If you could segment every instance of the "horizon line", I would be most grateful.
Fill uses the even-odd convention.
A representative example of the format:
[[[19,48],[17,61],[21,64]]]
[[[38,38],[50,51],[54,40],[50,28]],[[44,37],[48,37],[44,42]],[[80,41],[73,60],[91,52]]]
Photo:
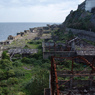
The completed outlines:
[[[46,24],[51,23],[55,23],[53,24],[60,23],[64,23],[62,22],[0,22],[1,23],[48,23]]]

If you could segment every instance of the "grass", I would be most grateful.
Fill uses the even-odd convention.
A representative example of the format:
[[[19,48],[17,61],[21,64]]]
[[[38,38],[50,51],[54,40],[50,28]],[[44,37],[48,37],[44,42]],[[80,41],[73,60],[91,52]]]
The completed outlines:
[[[90,41],[85,39],[82,39],[89,44],[94,45],[95,47],[95,42]]]
[[[43,34],[42,37],[46,36],[50,37],[51,36],[51,32],[50,34]]]
[[[11,90],[9,94],[9,95],[19,95],[16,93],[22,92],[20,91],[25,92],[24,89],[25,85],[29,82],[29,79],[30,81],[33,75],[31,71],[32,70],[27,70],[23,68],[23,66],[28,67],[32,67],[31,66],[30,64],[25,65],[27,64],[23,64],[22,68],[21,66],[20,68],[16,67],[15,66],[14,70],[17,69],[17,70],[21,69],[25,74],[25,76],[19,77],[18,78],[18,84],[13,85],[9,85],[8,88],[12,89]],[[23,95],[25,94],[20,94]],[[33,68],[31,68],[31,69],[32,69]],[[15,93],[16,94],[14,94],[14,93]]]
[[[38,49],[39,45],[40,44],[27,44],[27,47],[23,47],[25,48],[36,49]]]
[[[40,40],[32,41],[34,40],[31,40],[27,41],[27,42],[24,48],[35,49],[41,49],[42,47],[42,41],[44,40]]]

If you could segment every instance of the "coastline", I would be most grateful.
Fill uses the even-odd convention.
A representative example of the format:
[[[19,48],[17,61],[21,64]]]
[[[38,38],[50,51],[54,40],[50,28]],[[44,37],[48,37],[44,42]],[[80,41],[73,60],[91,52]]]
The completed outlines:
[[[18,23],[13,22],[15,23],[9,22],[11,23],[5,22],[7,23],[0,23],[0,42],[3,41],[5,41],[7,39],[8,35],[17,36],[15,35],[19,32],[24,32],[24,30],[29,30],[29,28],[40,27],[46,26],[48,23],[32,23],[34,22],[28,23],[29,22],[25,23],[21,23],[17,22]],[[50,23],[50,25],[52,24],[54,23]]]
[[[24,39],[22,38],[27,39],[40,39],[41,36],[42,38],[42,34],[48,34],[52,31],[51,30],[57,29],[59,25],[55,24],[52,25],[48,24],[47,25],[47,26],[38,27],[30,28],[28,29],[30,30],[24,30],[24,32],[18,32],[16,35],[16,36],[9,35],[5,41],[0,41],[0,45],[3,46],[9,45],[14,41],[20,39]],[[34,37],[33,38],[33,36],[34,36]]]

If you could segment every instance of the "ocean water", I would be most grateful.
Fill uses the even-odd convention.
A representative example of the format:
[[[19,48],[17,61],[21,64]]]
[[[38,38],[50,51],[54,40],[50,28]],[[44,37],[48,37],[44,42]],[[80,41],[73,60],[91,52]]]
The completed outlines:
[[[24,30],[29,30],[29,28],[39,27],[46,26],[48,24],[54,24],[52,23],[0,23],[0,41],[2,41],[6,40],[9,35],[17,36],[15,35],[19,32],[24,32]]]

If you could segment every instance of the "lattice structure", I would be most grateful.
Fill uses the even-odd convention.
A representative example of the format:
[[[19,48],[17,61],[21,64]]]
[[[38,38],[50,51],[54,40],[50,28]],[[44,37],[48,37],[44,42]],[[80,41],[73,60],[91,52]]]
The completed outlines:
[[[75,57],[52,57],[51,60],[51,86],[50,91],[51,89],[51,95],[94,95],[95,93],[95,68],[94,66],[95,62],[95,58],[94,56],[92,62],[90,62],[85,58],[81,56],[77,56]],[[66,67],[67,64],[67,69]]]

